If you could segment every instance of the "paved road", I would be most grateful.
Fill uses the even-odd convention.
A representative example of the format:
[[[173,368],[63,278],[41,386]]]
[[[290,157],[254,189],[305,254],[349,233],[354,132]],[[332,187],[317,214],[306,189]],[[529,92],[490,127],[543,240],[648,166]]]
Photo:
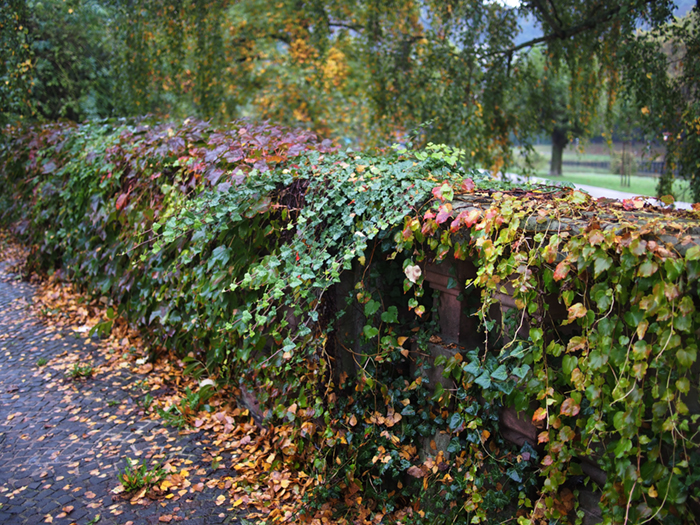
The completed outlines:
[[[35,288],[7,273],[7,265],[0,262],[0,524],[11,525],[50,523],[87,525],[92,524],[136,525],[187,521],[188,525],[230,523],[246,523],[216,501],[217,496],[227,493],[221,468],[215,472],[201,458],[210,444],[205,433],[182,433],[175,429],[161,426],[157,421],[143,419],[136,401],[144,394],[136,385],[139,379],[126,368],[103,372],[82,382],[66,378],[65,369],[71,362],[92,363],[96,367],[105,361],[104,352],[95,342],[59,332],[28,314],[27,305],[31,300]],[[170,499],[155,501],[145,498],[130,500],[111,492],[120,485],[116,476],[124,469],[126,456],[135,459],[157,460],[186,475],[177,491],[169,490]],[[40,359],[48,361],[45,366],[37,366]]]

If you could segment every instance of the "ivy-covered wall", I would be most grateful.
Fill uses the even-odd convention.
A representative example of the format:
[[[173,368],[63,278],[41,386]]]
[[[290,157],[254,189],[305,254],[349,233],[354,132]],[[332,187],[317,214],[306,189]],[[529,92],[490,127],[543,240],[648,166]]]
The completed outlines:
[[[309,516],[330,501],[339,518],[432,523],[499,521],[585,520],[581,503],[592,490],[600,494],[603,520],[610,523],[694,523],[700,500],[700,474],[697,339],[700,222],[696,213],[648,209],[641,200],[602,204],[577,191],[540,187],[517,189],[461,167],[461,151],[433,145],[420,152],[399,147],[376,153],[342,152],[309,133],[240,121],[218,130],[198,121],[172,123],[143,120],[4,129],[0,160],[0,219],[31,247],[30,268],[48,273],[60,267],[88,292],[109,299],[111,319],[119,314],[138,327],[153,346],[177,350],[193,370],[237,392],[256,393],[262,424],[292,426],[295,439],[280,459],[308,472],[317,487],[305,510]],[[519,429],[531,439],[514,439],[508,430]]]

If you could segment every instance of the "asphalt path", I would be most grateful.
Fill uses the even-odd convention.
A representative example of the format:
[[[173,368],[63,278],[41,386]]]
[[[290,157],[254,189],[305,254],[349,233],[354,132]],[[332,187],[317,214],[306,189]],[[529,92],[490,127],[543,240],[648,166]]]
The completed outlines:
[[[223,479],[228,473],[203,460],[203,454],[211,446],[211,439],[204,433],[189,432],[162,426],[161,421],[144,418],[137,401],[143,394],[138,387],[139,377],[128,369],[106,370],[84,380],[73,380],[66,372],[74,362],[91,363],[97,368],[106,361],[98,340],[53,327],[35,316],[29,307],[36,289],[7,271],[7,263],[0,263],[0,525],[34,525],[46,523],[86,525],[135,525],[185,522],[189,525],[250,523],[221,503],[227,489]],[[157,499],[139,495],[119,493],[119,473],[124,471],[127,457],[151,465],[155,462],[178,474],[179,485]]]

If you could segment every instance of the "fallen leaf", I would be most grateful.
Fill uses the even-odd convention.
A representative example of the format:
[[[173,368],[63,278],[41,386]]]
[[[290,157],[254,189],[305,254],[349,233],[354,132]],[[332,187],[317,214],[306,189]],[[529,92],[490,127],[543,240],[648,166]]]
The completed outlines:
[[[422,478],[425,474],[422,469],[414,465],[410,467],[407,471],[408,474],[414,477],[418,478]]]

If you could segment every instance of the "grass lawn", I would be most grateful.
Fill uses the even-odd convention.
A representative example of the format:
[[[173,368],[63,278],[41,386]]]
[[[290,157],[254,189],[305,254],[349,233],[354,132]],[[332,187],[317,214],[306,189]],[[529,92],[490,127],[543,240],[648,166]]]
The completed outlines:
[[[584,162],[611,162],[611,156],[609,148],[604,144],[589,144],[581,151],[573,145],[569,145],[564,149],[563,156],[563,161]],[[534,149],[541,159],[548,164],[551,158],[552,149],[551,145],[535,145]],[[638,145],[635,147],[629,147],[628,151],[632,151],[635,155],[640,163],[655,160],[648,156],[642,156],[642,148]],[[619,153],[622,148],[622,144],[614,144],[614,150]],[[656,150],[657,161],[663,156]]]
[[[566,169],[562,177],[550,177],[548,171],[545,170],[538,172],[538,176],[554,181],[566,181],[577,184],[581,184],[631,193],[636,195],[655,196],[658,179],[654,177],[631,176],[630,186],[621,186],[620,175],[594,173],[589,171],[579,170],[575,172],[568,172]],[[673,195],[677,201],[691,201],[688,181],[675,181]]]
[[[536,166],[538,176],[556,182],[566,181],[571,183],[587,185],[646,196],[656,196],[656,189],[659,178],[651,176],[631,176],[630,186],[622,186],[620,176],[603,169],[583,166],[563,166],[564,174],[560,177],[549,177],[549,164],[551,156],[551,145],[537,145],[533,147],[539,156]],[[563,160],[568,161],[591,162],[608,162],[612,159],[606,146],[600,144],[589,147],[581,153],[571,145],[564,149]],[[692,202],[688,181],[674,181],[673,196],[677,201]],[[619,145],[615,145],[618,150]]]
[[[570,147],[565,148],[562,157],[564,161],[595,162],[608,162],[612,159],[609,153],[601,153],[597,154],[585,151],[581,153],[574,147],[568,146]],[[545,159],[548,164],[551,157],[551,145],[535,145],[534,147],[535,151]]]

